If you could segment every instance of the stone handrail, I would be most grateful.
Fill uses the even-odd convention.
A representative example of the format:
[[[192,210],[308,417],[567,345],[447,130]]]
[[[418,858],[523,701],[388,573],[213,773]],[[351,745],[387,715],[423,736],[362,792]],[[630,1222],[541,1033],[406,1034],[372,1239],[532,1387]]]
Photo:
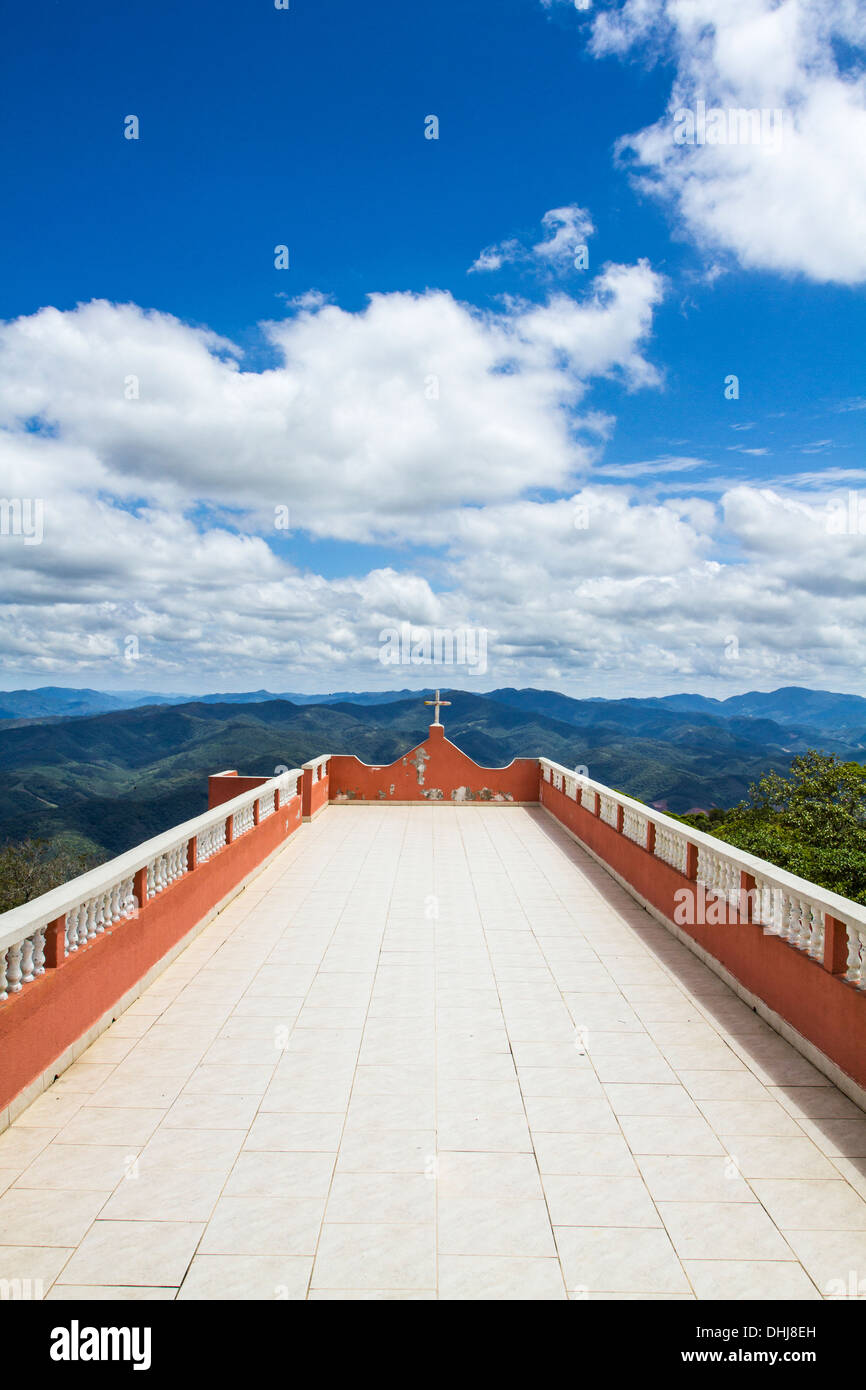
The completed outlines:
[[[201,815],[156,836],[100,866],[0,916],[0,1003],[46,972],[46,945],[55,965],[123,919],[134,918],[143,907],[197,865],[203,865],[228,844],[247,833],[298,794],[302,769],[291,769]],[[54,943],[46,942],[47,930],[56,927]]]
[[[830,931],[844,931],[847,956],[843,976],[860,989],[866,989],[866,906],[827,890],[709,835],[551,760],[540,758],[541,778],[614,829],[715,896],[724,899],[737,912],[744,903],[748,920],[761,925],[765,933],[775,935],[817,960],[825,959]]]
[[[311,779],[313,783],[320,781],[326,774],[328,764],[332,755],[325,754],[310,760],[301,765],[303,771],[310,770],[312,775]]]

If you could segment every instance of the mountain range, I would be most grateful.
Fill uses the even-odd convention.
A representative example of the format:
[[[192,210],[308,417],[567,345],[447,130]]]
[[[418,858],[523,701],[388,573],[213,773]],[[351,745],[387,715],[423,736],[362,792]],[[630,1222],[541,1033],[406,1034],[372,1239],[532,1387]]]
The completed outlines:
[[[230,766],[249,774],[272,775],[276,766],[295,766],[322,752],[354,752],[366,762],[388,762],[425,737],[431,717],[423,691],[366,692],[323,696],[273,695],[265,691],[197,698],[46,687],[35,691],[0,692],[0,762],[5,774],[0,785],[0,843],[29,836],[57,837],[102,855],[115,854],[206,808],[207,774]],[[866,762],[866,699],[793,687],[769,693],[755,692],[720,701],[688,694],[642,699],[574,699],[554,691],[502,689],[482,694],[451,690],[444,716],[448,737],[481,765],[501,766],[516,756],[544,755],[569,766],[585,766],[592,777],[659,807],[677,812],[735,804],[766,770],[786,771],[793,756],[811,747]]]

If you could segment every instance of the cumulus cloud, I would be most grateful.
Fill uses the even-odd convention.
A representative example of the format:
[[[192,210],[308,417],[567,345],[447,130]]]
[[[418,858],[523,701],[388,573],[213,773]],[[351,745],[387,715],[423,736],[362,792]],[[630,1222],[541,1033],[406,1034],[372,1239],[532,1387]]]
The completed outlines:
[[[639,187],[671,205],[684,231],[709,253],[728,252],[747,268],[803,275],[817,282],[853,285],[866,280],[866,77],[862,63],[866,41],[866,11],[859,0],[671,0],[622,0],[594,18],[590,48],[597,57],[625,57],[635,50],[652,60],[661,53],[674,60],[675,76],[666,111],[656,123],[620,140],[618,152],[634,169]],[[704,126],[705,142],[700,143],[701,111],[724,111],[726,119]],[[684,112],[699,122],[692,143],[676,143],[685,135]],[[752,131],[748,112],[762,113],[763,132]],[[771,124],[780,138],[770,138]]]
[[[469,273],[490,272],[498,270],[505,264],[516,264],[548,274],[559,274],[570,269],[586,267],[576,265],[576,254],[595,230],[591,217],[587,210],[574,204],[547,211],[542,217],[541,224],[544,234],[538,242],[530,246],[515,237],[485,248],[469,269]]]
[[[44,457],[55,459],[53,444],[75,452],[78,485],[128,498],[146,498],[177,507],[195,500],[262,511],[289,505],[294,523],[318,535],[360,540],[406,535],[408,519],[419,509],[478,503],[518,496],[528,487],[562,488],[591,462],[599,415],[589,411],[584,438],[579,408],[593,376],[618,376],[631,386],[654,383],[656,372],[644,354],[663,282],[644,262],[631,266],[610,266],[592,282],[581,300],[557,293],[546,303],[513,302],[498,312],[480,313],[443,292],[377,295],[357,314],[317,301],[264,328],[280,365],[266,371],[244,371],[232,344],[166,315],[96,301],[65,313],[52,308],[0,326],[0,428],[23,437],[28,426],[53,435]]]
[[[597,377],[614,377],[626,391],[659,384],[646,350],[663,284],[647,265],[607,267],[578,302],[558,293],[540,304],[514,300],[495,314],[480,313],[443,294],[379,296],[354,315],[316,298],[266,329],[277,365],[253,373],[230,342],[167,316],[100,302],[63,313],[52,309],[0,326],[0,432],[5,496],[44,501],[41,545],[8,530],[0,538],[5,603],[0,618],[4,678],[147,688],[366,688],[431,683],[431,669],[383,667],[379,634],[401,624],[487,632],[488,668],[479,686],[552,683],[593,694],[666,689],[694,681],[735,688],[768,682],[859,683],[858,640],[866,619],[861,575],[866,531],[828,529],[829,494],[811,474],[771,491],[729,486],[719,504],[698,496],[706,460],[676,453],[619,466],[601,456],[614,422],[586,400]],[[341,545],[339,565],[316,562],[316,542]],[[652,494],[661,477],[684,491],[661,502]],[[274,506],[288,504],[292,532],[275,529]],[[465,685],[469,672],[435,669],[436,677]],[[731,634],[739,639],[737,663],[726,657]]]
[[[628,390],[655,382],[645,352],[663,282],[642,264],[607,267],[579,300],[558,293],[546,303],[510,302],[497,312],[480,312],[440,292],[373,296],[366,310],[351,314],[315,295],[294,304],[288,318],[263,326],[277,364],[264,371],[246,370],[239,350],[220,336],[167,315],[98,301],[64,312],[52,308],[0,325],[0,437],[5,499],[37,499],[44,513],[39,545],[7,524],[0,540],[5,606],[0,625],[0,648],[8,672],[96,674],[117,682],[128,638],[143,662],[130,676],[139,684],[181,684],[185,670],[217,683],[251,670],[279,672],[289,661],[299,683],[339,683],[339,673],[375,654],[378,631],[389,622],[466,623],[470,599],[438,592],[413,569],[414,547],[447,550],[464,511],[481,512],[538,491],[561,492],[585,474],[614,424],[609,413],[581,406],[595,377],[617,377]],[[292,536],[276,524],[279,513],[291,531],[329,542],[390,543],[410,558],[402,566],[365,564],[361,549],[352,578],[329,578],[295,562]]]
[[[552,265],[560,265],[573,261],[575,250],[596,230],[587,211],[575,205],[571,205],[547,211],[541,221],[547,236],[531,248],[534,255]]]

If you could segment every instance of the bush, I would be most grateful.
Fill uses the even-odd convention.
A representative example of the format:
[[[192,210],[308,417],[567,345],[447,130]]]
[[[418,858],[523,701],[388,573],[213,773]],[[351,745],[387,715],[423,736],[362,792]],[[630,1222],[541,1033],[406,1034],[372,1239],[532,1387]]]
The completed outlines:
[[[21,905],[78,876],[94,866],[97,861],[96,856],[73,851],[44,839],[26,839],[18,843],[10,843],[0,849],[0,913]]]
[[[684,818],[691,824],[798,876],[859,902],[866,903],[866,769],[859,763],[841,761],[837,755],[825,755],[812,750],[794,759],[788,776],[772,771],[750,787],[749,798],[727,812],[718,821],[698,816]]]

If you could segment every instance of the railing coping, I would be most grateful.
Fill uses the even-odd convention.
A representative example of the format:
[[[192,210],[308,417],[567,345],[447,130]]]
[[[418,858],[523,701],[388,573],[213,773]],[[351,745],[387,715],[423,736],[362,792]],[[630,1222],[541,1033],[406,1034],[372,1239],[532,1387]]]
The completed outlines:
[[[89,899],[112,888],[119,881],[133,876],[155,858],[217,824],[277,788],[287,778],[302,776],[302,769],[296,768],[284,772],[200,815],[157,835],[130,850],[22,905],[0,914],[0,951],[23,940]]]
[[[702,846],[725,860],[818,907],[840,921],[853,922],[862,927],[866,927],[866,907],[780,868],[704,832],[683,824],[669,816],[588,777],[549,759],[540,757],[539,764],[573,780],[579,787],[583,786],[612,798],[621,805],[632,808],[657,826],[661,826],[674,832],[695,846]]]
[[[329,754],[325,754],[305,762],[302,766],[302,770],[315,769],[327,763],[333,755]]]

